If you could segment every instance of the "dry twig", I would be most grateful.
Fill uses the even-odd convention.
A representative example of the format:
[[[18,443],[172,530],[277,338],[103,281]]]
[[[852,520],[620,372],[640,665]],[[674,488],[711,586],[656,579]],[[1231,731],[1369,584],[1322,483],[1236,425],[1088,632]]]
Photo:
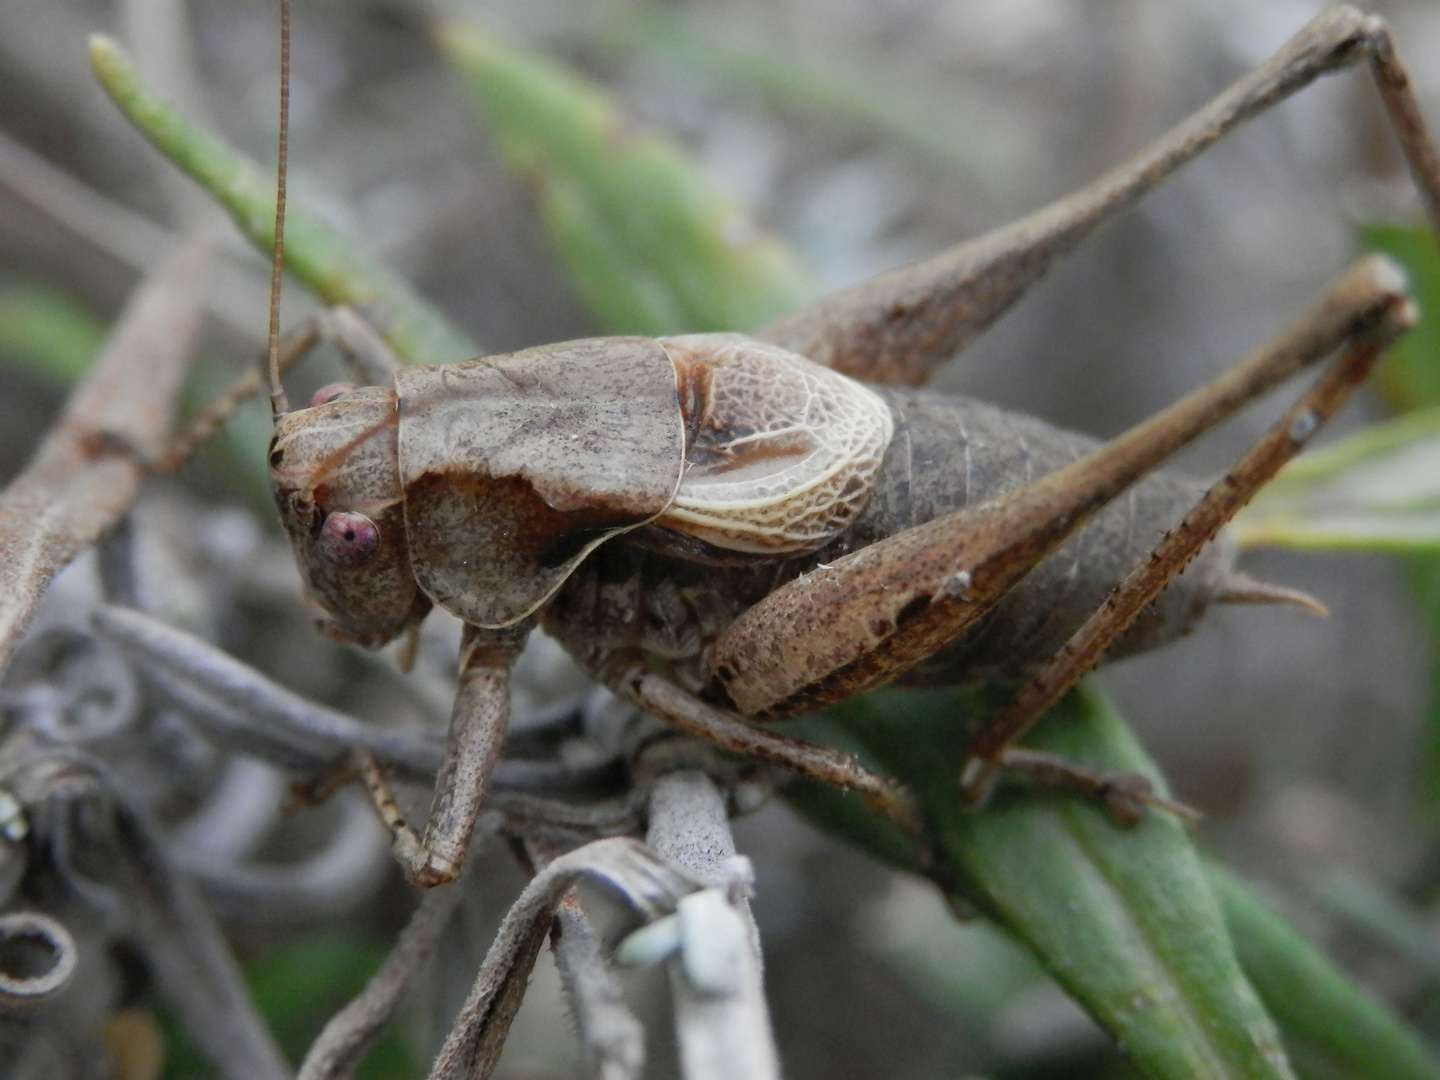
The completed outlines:
[[[177,252],[136,292],[103,351],[69,401],[65,411],[25,471],[0,496],[0,668],[5,664],[52,577],[111,526],[130,504],[150,462],[164,447],[184,369],[200,326],[204,271],[208,258],[208,244],[198,240]]]

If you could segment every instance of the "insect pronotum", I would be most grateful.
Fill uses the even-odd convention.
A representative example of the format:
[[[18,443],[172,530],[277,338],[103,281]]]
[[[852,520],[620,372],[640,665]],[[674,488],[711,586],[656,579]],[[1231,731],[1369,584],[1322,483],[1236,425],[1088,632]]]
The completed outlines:
[[[1274,57],[1136,157],[1067,198],[1001,230],[813,305],[758,333],[578,340],[438,367],[397,369],[392,387],[327,387],[308,408],[289,412],[278,379],[278,316],[272,315],[272,490],[310,592],[327,613],[320,626],[334,638],[373,647],[412,632],[435,604],[464,619],[460,687],[428,827],[422,839],[399,818],[373,760],[360,763],[412,881],[435,885],[457,875],[508,713],[507,673],[532,626],[543,627],[596,679],[683,730],[865,793],[882,812],[919,829],[905,794],[842,756],[768,732],[748,721],[796,715],[900,677],[923,682],[1032,681],[971,747],[963,790],[982,801],[1002,768],[1063,776],[1128,818],[1160,799],[1142,785],[1017,747],[1017,739],[1098,658],[1148,648],[1183,634],[1214,601],[1304,599],[1236,573],[1230,545],[1208,540],[1337,407],[1413,317],[1400,272],[1380,258],[1361,259],[1288,329],[1225,375],[1107,445],[974,401],[913,388],[1016,301],[1062,254],[1232,128],[1328,72],[1368,62],[1432,220],[1440,226],[1440,168],[1382,21],[1345,5],[1323,12]],[[1177,448],[1272,385],[1339,351],[1339,356],[1278,425],[1213,489],[1152,469]]]

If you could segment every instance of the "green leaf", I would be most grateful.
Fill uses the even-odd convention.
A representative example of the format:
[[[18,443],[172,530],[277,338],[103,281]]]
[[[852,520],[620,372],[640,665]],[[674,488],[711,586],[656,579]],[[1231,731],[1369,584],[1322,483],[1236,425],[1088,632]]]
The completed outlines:
[[[1404,266],[1423,317],[1415,330],[1391,350],[1378,375],[1383,393],[1396,410],[1440,410],[1440,255],[1431,230],[1424,226],[1373,224],[1361,227],[1360,240],[1365,247],[1388,254]],[[1440,821],[1440,554],[1416,554],[1407,560],[1407,574],[1422,622],[1424,642],[1429,662],[1429,685],[1414,787],[1417,808],[1433,821]]]
[[[1406,575],[1420,617],[1421,639],[1428,661],[1427,695],[1413,787],[1417,809],[1433,823],[1440,822],[1440,556],[1418,557],[1407,560]]]
[[[247,980],[263,1017],[290,1059],[298,1062],[330,1017],[359,993],[386,957],[389,946],[350,932],[324,931],[302,936],[247,972]],[[419,1074],[393,1027],[381,1036],[356,1073],[360,1080],[409,1077]]]
[[[405,362],[433,364],[462,360],[480,353],[479,347],[401,279],[366,255],[359,247],[298,207],[287,207],[285,238],[286,269],[325,304],[351,304],[378,313],[387,342]],[[275,180],[213,136],[189,123],[180,113],[146,87],[129,59],[114,40],[97,35],[90,40],[91,64],[101,84],[122,112],[166,157],[197,181],[229,212],[239,229],[268,259],[274,240]]]
[[[608,332],[652,335],[755,328],[801,305],[814,295],[813,281],[786,247],[768,235],[670,141],[628,130],[607,95],[553,62],[471,26],[451,22],[438,35],[443,50],[477,97],[509,167],[531,187],[543,222],[579,294]]]
[[[1361,226],[1359,231],[1361,247],[1389,255],[1405,268],[1422,317],[1418,326],[1391,350],[1378,372],[1377,380],[1383,394],[1395,412],[1440,405],[1440,255],[1433,236],[1427,227],[1380,223]]]
[[[984,920],[957,921],[931,891],[918,885],[891,893],[880,910],[881,929],[874,928],[875,918],[867,919],[867,934],[878,938],[875,944],[887,964],[923,1002],[943,1014],[954,1016],[982,1030],[992,1027],[1015,1001],[1050,983],[1032,956],[996,926]]]
[[[1021,784],[1002,789],[982,812],[961,808],[955,787],[971,720],[987,708],[979,694],[883,691],[829,710],[800,727],[807,736],[837,736],[904,781],[921,802],[939,862],[930,873],[943,883],[954,902],[972,905],[1009,931],[1112,1035],[1145,1075],[1166,1080],[1292,1076],[1273,1025],[1237,963],[1221,913],[1184,826],[1166,813],[1151,812],[1134,828],[1118,827],[1098,806],[1069,792],[1038,793]],[[1072,695],[1048,716],[1026,745],[1101,767],[1143,772],[1159,782],[1153,767],[1109,704],[1093,689]],[[797,801],[826,824],[869,845],[875,827],[856,835],[847,827],[854,819],[844,798],[806,787]],[[881,857],[913,863],[893,834],[877,849]]]
[[[832,58],[829,63],[819,63],[776,50],[733,48],[697,33],[689,19],[652,9],[629,11],[603,25],[601,33],[607,43],[621,49],[651,54],[687,72],[701,71],[738,90],[760,96],[777,105],[821,114],[863,125],[885,139],[902,144],[938,164],[970,176],[980,172],[980,162],[973,148],[975,140],[958,130],[953,108],[939,98],[906,97],[896,91],[894,80],[865,68],[863,58]]]
[[[26,364],[37,373],[66,384],[74,381],[93,359],[105,335],[105,328],[93,314],[59,293],[38,287],[11,284],[0,289],[0,352]]]
[[[1333,447],[1296,458],[1238,517],[1232,530],[1241,544],[1440,554],[1440,320],[1424,313],[1440,311],[1440,258],[1427,228],[1371,224],[1360,231],[1363,245],[1391,256],[1404,266],[1423,316],[1418,326],[1389,352],[1376,379],[1384,395],[1397,410],[1409,412],[1394,420],[1362,430]]]
[[[1435,942],[1426,915],[1374,882],[1344,869],[1329,869],[1308,876],[1308,890],[1311,897],[1364,932],[1371,939],[1392,949],[1425,975],[1432,982],[1440,982],[1440,946]]]
[[[1440,553],[1440,406],[1419,411],[1365,429],[1332,447],[1297,458],[1235,518],[1231,532],[1242,546],[1274,545],[1290,547]]]
[[[1440,1066],[1413,1032],[1380,1003],[1360,989],[1278,915],[1258,901],[1247,887],[1230,873],[1212,864],[1208,869],[1210,883],[1220,901],[1245,972],[1281,1028],[1286,1045],[1303,1074],[1345,1080],[1438,1080]]]
[[[247,966],[246,981],[262,1017],[290,1061],[299,1062],[331,1016],[357,995],[384,960],[389,946],[356,933],[327,930],[305,934],[290,941],[260,962]],[[354,1074],[357,1080],[418,1080],[424,1071],[413,1058],[402,1035],[393,1023],[377,1040]],[[167,1055],[162,1080],[194,1080],[218,1075],[178,1026],[166,1015]]]

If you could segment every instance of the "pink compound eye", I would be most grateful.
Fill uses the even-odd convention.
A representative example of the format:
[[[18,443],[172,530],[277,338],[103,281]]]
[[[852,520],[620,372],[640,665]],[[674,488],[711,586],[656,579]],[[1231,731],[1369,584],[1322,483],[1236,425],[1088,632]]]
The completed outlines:
[[[325,518],[315,545],[315,552],[324,561],[339,567],[356,567],[368,562],[378,551],[380,544],[380,534],[374,522],[363,514],[351,511],[334,511]]]
[[[310,403],[312,407],[328,403],[343,394],[356,388],[355,383],[337,382],[322,386],[312,396]]]

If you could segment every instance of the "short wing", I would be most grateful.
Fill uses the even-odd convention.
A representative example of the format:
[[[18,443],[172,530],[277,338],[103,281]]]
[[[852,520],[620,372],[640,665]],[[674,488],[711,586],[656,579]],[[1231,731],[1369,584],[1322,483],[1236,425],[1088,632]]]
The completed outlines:
[[[765,555],[778,555],[818,549],[850,525],[867,503],[894,428],[889,406],[868,387],[786,350],[737,334],[699,334],[660,339],[693,393],[686,395],[696,415],[687,455],[688,467],[673,502],[658,523],[721,548]]]
[[[417,581],[435,602],[468,622],[487,628],[514,624],[544,603],[596,544],[655,518],[673,499],[684,465],[684,435],[674,366],[660,345],[644,338],[610,338],[562,343],[450,365],[404,369],[395,375],[399,403],[399,453],[410,553]]]

